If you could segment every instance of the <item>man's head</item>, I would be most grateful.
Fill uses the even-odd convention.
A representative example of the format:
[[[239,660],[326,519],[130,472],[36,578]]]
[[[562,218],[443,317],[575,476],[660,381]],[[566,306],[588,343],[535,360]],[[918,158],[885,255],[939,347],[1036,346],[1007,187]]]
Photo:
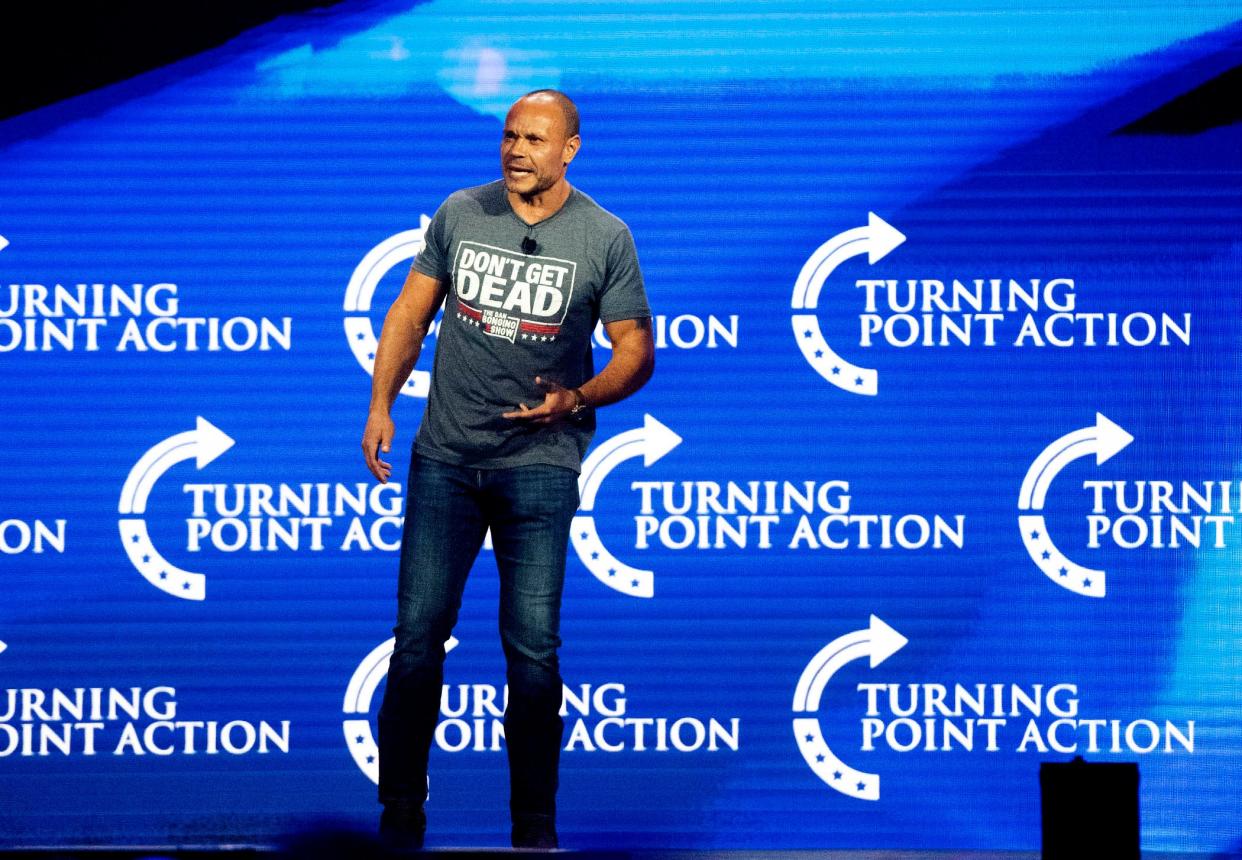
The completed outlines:
[[[553,187],[564,178],[566,169],[577,153],[581,143],[578,131],[578,114],[576,106],[565,94],[555,90],[537,90],[520,98],[510,109],[506,117],[501,146],[502,174],[508,191],[527,197],[533,197]]]

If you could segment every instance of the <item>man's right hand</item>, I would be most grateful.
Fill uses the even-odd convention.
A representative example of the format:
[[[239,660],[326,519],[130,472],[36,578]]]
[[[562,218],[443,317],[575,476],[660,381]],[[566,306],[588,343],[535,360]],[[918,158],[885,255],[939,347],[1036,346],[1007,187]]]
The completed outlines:
[[[394,422],[386,412],[372,411],[368,416],[361,444],[367,467],[380,483],[387,483],[391,473],[391,464],[380,459],[380,452],[388,453],[395,430]]]

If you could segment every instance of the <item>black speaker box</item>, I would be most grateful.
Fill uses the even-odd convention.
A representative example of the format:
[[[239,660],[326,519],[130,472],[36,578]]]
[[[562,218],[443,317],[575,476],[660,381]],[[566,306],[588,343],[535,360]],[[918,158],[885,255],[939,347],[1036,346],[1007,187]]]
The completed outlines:
[[[1136,763],[1089,763],[1078,757],[1069,762],[1042,762],[1040,770],[1042,820],[1042,860],[1137,860],[1140,856],[1139,838],[1138,767]]]

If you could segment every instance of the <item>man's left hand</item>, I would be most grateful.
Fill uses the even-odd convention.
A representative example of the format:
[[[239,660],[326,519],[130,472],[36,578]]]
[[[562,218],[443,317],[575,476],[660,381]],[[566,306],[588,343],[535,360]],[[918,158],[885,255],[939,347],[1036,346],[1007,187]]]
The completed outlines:
[[[542,404],[531,408],[520,402],[517,411],[503,413],[501,417],[525,423],[540,424],[550,424],[568,417],[578,403],[578,399],[574,392],[553,381],[536,376],[535,382],[545,394]]]

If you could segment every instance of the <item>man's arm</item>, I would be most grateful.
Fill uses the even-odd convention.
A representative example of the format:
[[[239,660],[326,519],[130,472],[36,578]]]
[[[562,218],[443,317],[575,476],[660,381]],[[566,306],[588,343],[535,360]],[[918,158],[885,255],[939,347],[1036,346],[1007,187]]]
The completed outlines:
[[[655,357],[650,318],[639,318],[605,323],[605,329],[612,344],[612,357],[600,372],[577,389],[578,394],[554,382],[537,377],[535,381],[545,393],[545,400],[533,409],[520,404],[518,411],[504,413],[503,417],[519,421],[544,424],[560,420],[570,413],[579,402],[579,395],[584,405],[591,407],[605,406],[619,401],[638,391],[651,377],[655,367]]]
[[[423,341],[437,310],[443,302],[447,291],[446,285],[412,268],[400,294],[389,309],[383,325],[375,359],[370,407],[361,444],[368,469],[382,483],[386,483],[391,473],[391,465],[380,459],[380,452],[389,452],[395,429],[390,413],[392,405],[413,369],[421,351]]]

